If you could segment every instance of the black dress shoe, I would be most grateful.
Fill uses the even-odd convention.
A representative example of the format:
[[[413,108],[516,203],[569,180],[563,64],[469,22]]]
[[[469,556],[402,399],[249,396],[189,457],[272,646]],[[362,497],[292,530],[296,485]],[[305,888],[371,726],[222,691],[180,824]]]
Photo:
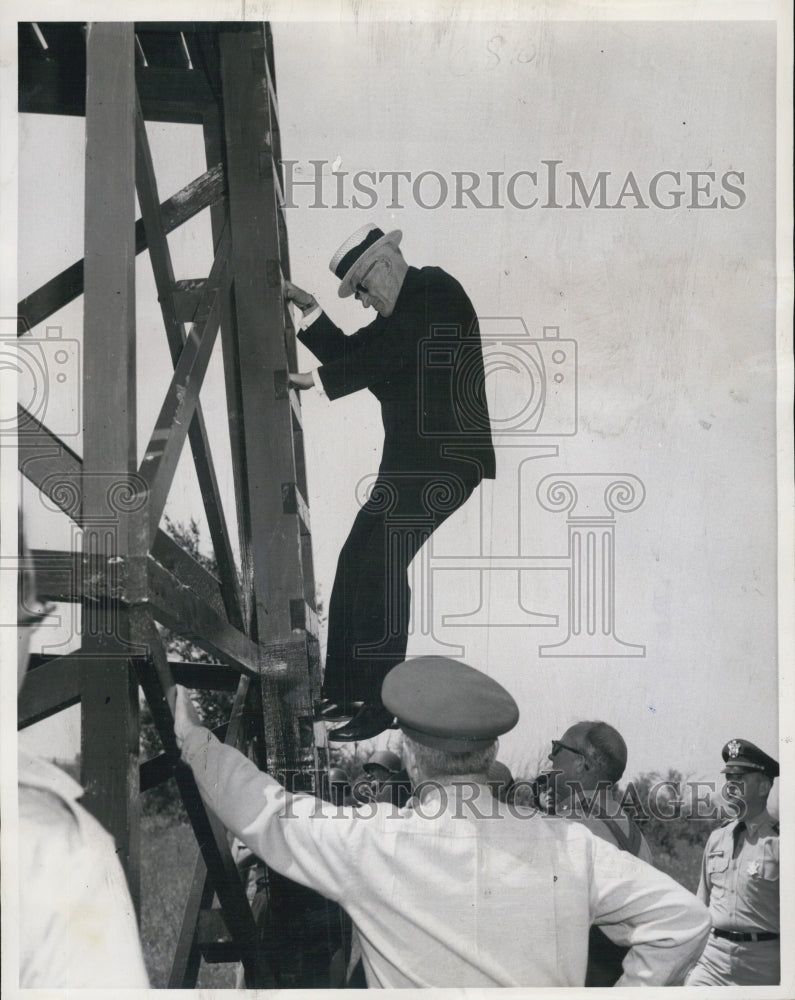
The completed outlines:
[[[316,721],[331,721],[340,720],[349,716],[339,704],[332,699],[326,698],[322,698],[316,705],[314,717]]]
[[[328,739],[335,742],[352,742],[370,739],[387,729],[394,728],[394,716],[380,704],[372,704],[364,703],[353,718],[348,723],[329,732]]]
[[[333,722],[351,718],[363,704],[361,701],[357,701],[349,703],[336,702],[332,699],[324,698],[317,705],[314,717],[316,721]]]

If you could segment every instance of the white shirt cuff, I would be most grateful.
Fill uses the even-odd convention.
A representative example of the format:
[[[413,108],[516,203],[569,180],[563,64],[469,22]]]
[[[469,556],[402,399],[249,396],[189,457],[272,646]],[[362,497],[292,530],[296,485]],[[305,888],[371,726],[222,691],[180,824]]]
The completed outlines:
[[[320,306],[315,306],[311,311],[301,316],[300,329],[303,330],[312,324],[322,313]]]
[[[313,377],[314,387],[318,394],[326,398],[326,395],[319,372],[318,368],[310,370]]]

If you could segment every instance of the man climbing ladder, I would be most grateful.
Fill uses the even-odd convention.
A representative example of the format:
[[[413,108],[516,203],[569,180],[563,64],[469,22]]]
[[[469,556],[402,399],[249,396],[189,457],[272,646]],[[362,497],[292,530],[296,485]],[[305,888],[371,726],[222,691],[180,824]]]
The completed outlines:
[[[402,234],[367,225],[351,235],[333,255],[329,268],[340,280],[339,297],[355,296],[365,309],[371,306],[379,313],[373,322],[347,337],[321,310],[313,296],[287,281],[285,296],[303,312],[301,339],[322,364],[313,372],[290,374],[291,385],[302,390],[316,385],[331,401],[367,387],[380,402],[384,431],[384,446],[377,479],[366,503],[362,506],[340,554],[329,605],[328,643],[320,717],[328,721],[353,717],[328,735],[334,742],[369,739],[389,727],[393,719],[381,703],[380,688],[387,671],[406,657],[410,610],[409,563],[434,530],[463,505],[483,478],[495,478],[495,461],[485,390],[481,340],[475,311],[461,284],[439,267],[409,267],[399,248]]]

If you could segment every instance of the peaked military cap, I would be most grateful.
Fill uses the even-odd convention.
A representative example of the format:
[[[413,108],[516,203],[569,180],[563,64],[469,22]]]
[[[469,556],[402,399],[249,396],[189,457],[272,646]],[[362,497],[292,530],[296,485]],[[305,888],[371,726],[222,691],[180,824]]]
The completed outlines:
[[[779,776],[779,763],[748,740],[740,739],[732,739],[723,747],[722,756],[726,765],[721,773],[742,772],[760,772],[772,779]]]
[[[513,728],[519,717],[519,709],[514,699],[504,687],[484,673],[464,663],[440,656],[424,656],[399,664],[388,673],[382,685],[382,700],[386,708],[396,716],[401,729],[412,739],[426,746],[455,753],[485,748],[499,736]]]

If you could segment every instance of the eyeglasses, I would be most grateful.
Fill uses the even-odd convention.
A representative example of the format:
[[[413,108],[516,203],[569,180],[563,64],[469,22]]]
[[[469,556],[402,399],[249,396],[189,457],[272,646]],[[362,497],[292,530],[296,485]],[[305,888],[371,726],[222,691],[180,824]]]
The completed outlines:
[[[364,287],[363,283],[365,279],[380,260],[380,258],[374,261],[366,270],[354,287],[355,291],[355,299],[359,299],[360,294],[369,294],[369,290]]]
[[[56,604],[52,602],[46,602],[34,601],[31,607],[25,607],[20,609],[17,617],[18,627],[36,627],[46,618],[52,615],[56,609]]]
[[[582,756],[587,759],[586,753],[576,748],[572,747],[557,740],[552,740],[552,750],[550,756],[553,757],[557,755],[560,750],[566,750],[577,755]]]

